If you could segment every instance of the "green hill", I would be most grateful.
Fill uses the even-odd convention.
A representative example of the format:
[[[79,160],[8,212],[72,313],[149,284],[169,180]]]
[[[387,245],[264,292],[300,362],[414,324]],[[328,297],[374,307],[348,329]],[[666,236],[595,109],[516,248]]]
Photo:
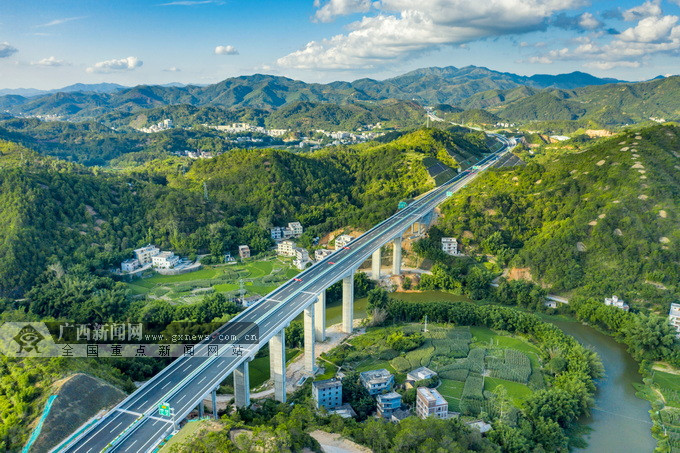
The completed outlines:
[[[459,104],[466,108],[484,108],[511,122],[578,120],[592,121],[604,125],[614,126],[649,121],[651,117],[672,120],[680,119],[680,104],[676,101],[680,95],[680,75],[637,83],[622,83],[583,87],[570,90],[553,89],[541,90],[523,87],[506,90],[494,90],[477,94]]]
[[[114,266],[136,246],[150,241],[183,255],[200,252],[218,254],[234,250],[239,244],[248,243],[255,254],[268,249],[271,244],[266,226],[299,219],[305,226],[310,238],[342,226],[368,227],[392,213],[401,199],[414,196],[434,187],[436,181],[427,171],[435,163],[451,169],[487,150],[484,138],[478,133],[454,132],[426,129],[406,134],[388,143],[341,147],[305,154],[270,149],[230,150],[215,158],[192,161],[176,157],[152,161],[124,172],[111,172],[88,168],[43,156],[13,143],[0,142],[0,205],[3,215],[0,221],[0,295],[19,296],[29,289],[48,266],[57,269],[81,265],[86,269],[101,270]],[[108,281],[97,284],[112,286]],[[46,314],[53,308],[43,307]]]
[[[586,143],[570,141],[545,146],[520,154],[528,165],[489,172],[445,205],[443,227],[448,234],[461,238],[466,248],[477,249],[497,256],[498,260],[512,268],[529,268],[534,279],[559,292],[569,292],[598,297],[619,295],[636,307],[654,306],[667,313],[666,304],[680,297],[680,228],[680,128],[676,126],[656,126]]]

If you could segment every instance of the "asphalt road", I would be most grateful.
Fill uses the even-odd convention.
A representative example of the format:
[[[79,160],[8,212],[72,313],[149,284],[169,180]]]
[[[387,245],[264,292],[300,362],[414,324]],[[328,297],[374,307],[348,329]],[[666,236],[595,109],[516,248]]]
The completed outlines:
[[[177,420],[183,419],[244,360],[255,355],[261,344],[265,344],[270,338],[284,327],[312,302],[316,300],[318,294],[334,283],[355,271],[379,247],[399,236],[412,224],[446,199],[448,192],[454,192],[465,186],[481,172],[496,162],[507,151],[505,147],[498,152],[488,156],[476,164],[477,170],[468,169],[462,172],[450,181],[420,197],[412,203],[350,243],[347,249],[339,250],[299,274],[238,315],[232,321],[255,323],[259,326],[259,344],[246,345],[242,346],[243,356],[234,356],[231,349],[220,345],[220,355],[211,357],[198,356],[200,351],[205,351],[212,341],[198,343],[194,357],[180,357],[124,400],[95,424],[86,430],[62,451],[72,453],[92,453],[104,450],[119,452],[145,452],[154,448],[173,428],[172,420],[158,415],[157,408],[160,403],[167,402],[173,408]],[[220,328],[219,332],[235,328],[228,324]]]

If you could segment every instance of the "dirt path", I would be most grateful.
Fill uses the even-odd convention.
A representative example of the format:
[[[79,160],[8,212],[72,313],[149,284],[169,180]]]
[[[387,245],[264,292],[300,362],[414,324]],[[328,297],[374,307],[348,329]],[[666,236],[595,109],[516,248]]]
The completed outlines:
[[[310,434],[320,445],[323,452],[328,453],[370,453],[371,450],[345,438],[338,434],[332,434],[320,430],[316,430],[310,433]]]

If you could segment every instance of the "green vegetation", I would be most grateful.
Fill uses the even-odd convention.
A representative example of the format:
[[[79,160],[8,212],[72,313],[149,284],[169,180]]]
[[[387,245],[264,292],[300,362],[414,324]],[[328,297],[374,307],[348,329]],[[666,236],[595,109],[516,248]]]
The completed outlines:
[[[23,147],[4,141],[0,147],[0,204],[6,214],[0,222],[0,294],[18,296],[24,293],[50,265],[59,276],[78,264],[89,271],[113,268],[137,246],[153,243],[182,255],[208,252],[216,256],[235,251],[239,244],[249,244],[253,255],[269,250],[271,243],[267,227],[295,220],[302,222],[307,232],[300,243],[309,247],[312,238],[341,227],[367,228],[393,213],[399,200],[412,197],[433,187],[435,183],[422,163],[425,158],[437,159],[450,166],[458,166],[458,159],[470,159],[484,151],[486,146],[464,132],[447,132],[429,129],[406,134],[392,142],[322,151],[304,156],[276,150],[233,150],[216,158],[192,163],[177,158],[149,163],[123,174],[90,169],[41,156]]]
[[[574,140],[545,146],[531,152],[522,152],[521,156],[529,162],[527,166],[489,171],[443,206],[444,220],[440,225],[441,235],[459,237],[466,252],[495,255],[498,264],[512,268],[528,268],[534,280],[550,287],[552,291],[569,291],[573,294],[600,299],[615,293],[639,309],[647,306],[666,314],[669,303],[680,297],[679,281],[680,239],[676,225],[679,216],[678,193],[680,182],[679,160],[674,150],[680,145],[680,129],[673,126],[657,126],[583,144]]]
[[[587,121],[606,126],[617,126],[640,122],[648,122],[651,116],[668,120],[678,120],[679,116],[676,99],[680,88],[680,77],[674,76],[637,83],[623,83],[580,87],[572,90],[558,89],[537,90],[524,87],[488,91],[473,95],[459,104],[466,108],[483,108],[491,110],[494,114],[510,122],[521,123],[539,121]]]

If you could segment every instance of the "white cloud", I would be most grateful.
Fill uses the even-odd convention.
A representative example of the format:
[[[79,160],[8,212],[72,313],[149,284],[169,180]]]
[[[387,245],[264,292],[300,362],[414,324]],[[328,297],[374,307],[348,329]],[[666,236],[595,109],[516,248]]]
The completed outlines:
[[[600,28],[603,24],[590,13],[585,11],[579,18],[578,24],[582,28],[588,30],[594,30]]]
[[[6,58],[12,55],[17,52],[19,51],[8,42],[0,42],[0,58]]]
[[[227,45],[225,46],[219,46],[215,47],[214,53],[218,55],[238,55],[239,53],[235,47],[231,45]]]
[[[322,6],[320,0],[315,0],[314,6],[318,8],[314,16],[314,19],[320,22],[330,22],[338,16],[356,13],[364,13],[370,11],[374,4],[373,0],[328,0]],[[379,6],[379,2],[376,2],[376,7]]]
[[[83,19],[86,17],[84,16],[80,16],[76,17],[72,17],[66,18],[56,19],[44,24],[36,25],[36,27],[50,27],[77,20]]]
[[[51,57],[44,58],[38,61],[30,63],[32,64],[30,65],[43,66],[56,67],[68,65],[68,63],[62,60],[60,60],[53,56],[49,56]]]
[[[596,61],[586,63],[585,66],[588,67],[603,70],[609,70],[617,67],[621,67],[636,68],[640,66],[640,62],[634,61]]]
[[[584,61],[584,66],[605,70],[620,67],[634,68],[639,67],[654,54],[663,55],[680,55],[680,32],[679,17],[672,15],[664,16],[646,16],[639,20],[636,25],[632,26],[617,35],[599,34],[595,33],[572,40],[576,46],[572,48],[553,49],[544,55],[535,56],[537,60],[544,57],[551,60],[567,60]]]
[[[623,12],[623,18],[628,21],[634,21],[642,19],[647,17],[660,16],[662,12],[660,5],[660,0],[649,0],[642,4],[633,8],[627,10]]]
[[[641,20],[635,27],[629,28],[622,32],[619,37],[622,41],[631,42],[639,42],[648,43],[661,42],[669,38],[678,20],[678,16],[669,16],[659,17],[647,17]]]
[[[85,70],[89,73],[106,73],[126,71],[133,70],[143,65],[143,62],[136,57],[131,56],[126,58],[108,60],[96,63]]]
[[[169,68],[163,69],[164,72],[181,72],[181,69],[177,67],[174,66]]]
[[[337,69],[370,68],[383,63],[401,60],[449,45],[458,45],[480,39],[545,29],[547,19],[555,12],[570,9],[584,5],[586,0],[496,0],[488,2],[476,0],[422,0],[415,4],[410,0],[383,0],[370,5],[374,8],[379,8],[381,14],[374,16],[366,16],[349,26],[350,32],[318,41],[311,41],[303,48],[277,60],[280,66],[304,69]],[[315,3],[321,8],[316,12],[325,17],[332,17],[320,12],[330,4],[340,5],[341,1],[323,3]],[[355,1],[353,5],[366,5]]]
[[[553,63],[553,60],[546,56],[531,56],[527,61],[528,63],[537,64],[549,64]]]

